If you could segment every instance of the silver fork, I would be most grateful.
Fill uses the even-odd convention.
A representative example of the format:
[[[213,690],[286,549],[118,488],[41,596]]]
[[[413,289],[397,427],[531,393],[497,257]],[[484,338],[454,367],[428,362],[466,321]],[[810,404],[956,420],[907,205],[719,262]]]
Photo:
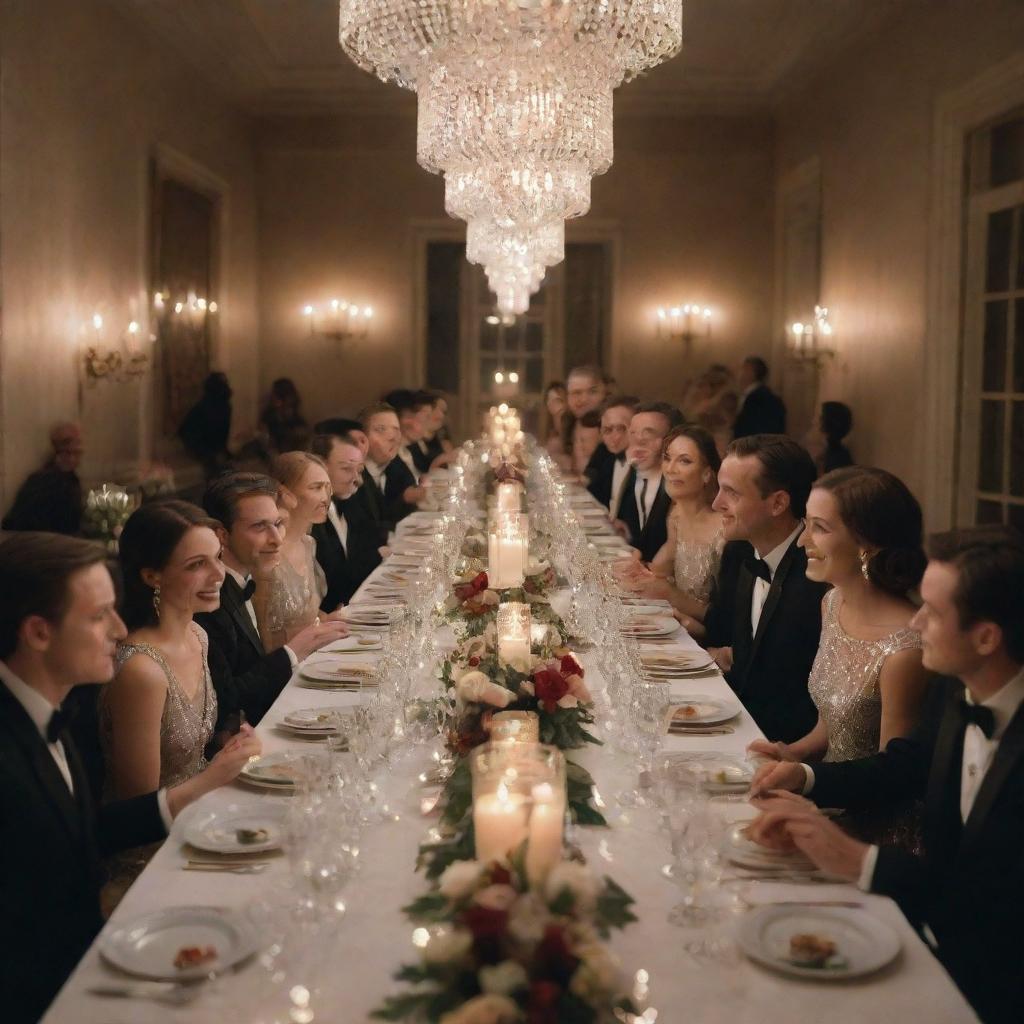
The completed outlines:
[[[136,982],[127,984],[103,984],[90,987],[87,991],[93,995],[111,998],[130,998],[147,999],[171,1005],[185,1005],[195,1000],[200,994],[201,986],[197,984],[186,985],[173,982]]]
[[[182,868],[188,871],[201,871],[223,873],[231,873],[241,875],[250,875],[259,874],[266,870],[267,863],[241,864],[221,864],[195,861],[191,861]]]

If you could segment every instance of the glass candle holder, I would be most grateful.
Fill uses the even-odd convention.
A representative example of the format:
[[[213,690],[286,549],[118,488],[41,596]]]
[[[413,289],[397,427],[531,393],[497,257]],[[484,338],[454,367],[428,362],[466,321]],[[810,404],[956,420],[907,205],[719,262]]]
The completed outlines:
[[[532,640],[530,606],[525,602],[502,602],[498,607],[496,619],[497,649],[499,664],[529,664]]]
[[[492,742],[477,748],[472,754],[473,814],[476,859],[485,862],[505,860],[525,843],[526,874],[532,886],[541,885],[551,870],[562,858],[563,830],[566,807],[565,758],[557,748],[543,744]]]
[[[528,562],[528,517],[522,513],[499,513],[495,517],[489,530],[488,549],[488,577],[490,586],[496,589],[521,588],[525,579],[525,569]]]
[[[536,712],[526,711],[501,711],[494,714],[490,721],[490,736],[492,742],[504,742],[533,743],[539,742],[539,717]]]
[[[496,491],[496,507],[499,512],[511,512],[516,513],[521,511],[521,505],[522,485],[514,481],[504,481],[498,484]]]

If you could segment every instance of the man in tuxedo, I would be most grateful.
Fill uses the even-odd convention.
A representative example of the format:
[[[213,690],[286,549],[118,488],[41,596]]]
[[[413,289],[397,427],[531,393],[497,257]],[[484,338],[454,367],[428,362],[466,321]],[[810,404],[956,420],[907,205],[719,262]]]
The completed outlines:
[[[769,846],[795,845],[820,867],[899,902],[986,1024],[1020,1022],[1024,1005],[1024,960],[1019,939],[1024,893],[1024,660],[1024,538],[1011,528],[996,526],[958,530],[931,538],[929,563],[921,584],[922,606],[911,623],[921,634],[924,666],[938,674],[918,728],[909,737],[893,739],[880,754],[854,761],[807,765],[784,763],[762,770],[754,787],[767,793],[754,836]],[[925,800],[922,857],[890,846],[870,846],[850,837],[813,806],[859,807],[908,798]],[[807,793],[813,804],[791,793]]]
[[[327,522],[313,525],[312,533],[316,546],[316,557],[326,577],[328,588],[321,605],[323,611],[333,611],[342,603],[348,603],[358,588],[382,560],[377,545],[377,526],[354,499],[362,484],[363,457],[354,440],[348,435],[319,435],[313,438],[312,451],[323,459],[327,467],[333,491]]]
[[[600,367],[592,365],[586,365],[571,368],[566,379],[566,391],[567,413],[563,418],[563,452],[570,453],[574,452],[578,424],[585,414],[592,411],[599,411],[609,394],[606,376]],[[599,444],[594,454],[598,461],[606,456],[603,444]]]
[[[263,474],[250,472],[228,472],[212,480],[204,494],[203,505],[207,513],[221,524],[218,531],[226,573],[220,596],[220,607],[215,611],[194,616],[208,636],[210,669],[218,700],[218,722],[223,725],[229,717],[242,711],[253,725],[261,719],[284,687],[298,663],[326,644],[347,635],[347,626],[337,619],[313,624],[295,635],[286,646],[267,653],[259,633],[252,598],[257,586],[265,585],[280,561],[284,524],[276,503],[278,483]]]
[[[347,503],[348,517],[351,521],[358,520],[372,523],[375,543],[378,548],[386,544],[388,531],[383,522],[383,511],[379,493],[374,487],[366,485],[365,462],[369,452],[369,440],[360,420],[337,417],[319,421],[314,428],[314,435],[349,437],[359,450],[364,469],[361,473],[362,483]]]
[[[601,415],[601,435],[602,443],[592,458],[587,470],[587,475],[590,481],[588,490],[596,499],[609,508],[609,514],[613,519],[617,518],[624,483],[630,469],[627,459],[628,435],[629,425],[639,400],[631,396],[619,396],[608,400]],[[602,460],[599,453],[603,447],[608,456]]]
[[[767,384],[769,369],[767,363],[758,356],[749,356],[742,363],[736,380],[742,390],[740,405],[734,425],[734,439],[759,434],[784,434],[786,430],[786,408],[781,398],[770,389]]]
[[[351,438],[359,449],[364,459],[367,455],[369,448],[369,441],[359,420],[341,417],[331,417],[317,422],[314,426],[314,435],[326,435],[347,436]]]
[[[618,519],[623,526],[629,542],[638,549],[644,562],[650,562],[667,541],[667,515],[672,504],[665,490],[661,469],[664,439],[670,430],[683,421],[677,409],[667,403],[653,402],[639,404],[629,424],[627,458],[632,468],[626,476],[621,494]]]
[[[733,689],[769,739],[793,742],[808,733],[817,722],[817,712],[807,690],[807,680],[817,651],[821,629],[821,600],[828,586],[806,579],[806,553],[795,543],[802,530],[807,498],[817,474],[812,458],[800,445],[783,435],[765,434],[740,439],[731,443],[718,473],[719,491],[712,508],[721,513],[727,543],[718,581],[705,618],[706,644]]]
[[[402,436],[398,415],[393,407],[386,403],[379,403],[368,407],[360,413],[360,420],[370,443],[365,465],[364,485],[380,509],[382,527],[389,533],[401,519],[416,511],[417,504],[426,497],[425,488],[419,486],[413,473],[398,456],[402,441]]]
[[[85,683],[108,682],[114,675],[114,653],[127,632],[115,609],[115,592],[102,547],[78,539],[46,533],[27,532],[0,542],[0,907],[0,990],[3,994],[3,1020],[9,1024],[35,1024],[103,925],[99,902],[101,856],[164,838],[176,813],[199,796],[237,774],[240,764],[260,750],[256,738],[238,737],[214,760],[225,767],[224,773],[208,773],[173,788],[97,807],[61,706],[73,688]]]

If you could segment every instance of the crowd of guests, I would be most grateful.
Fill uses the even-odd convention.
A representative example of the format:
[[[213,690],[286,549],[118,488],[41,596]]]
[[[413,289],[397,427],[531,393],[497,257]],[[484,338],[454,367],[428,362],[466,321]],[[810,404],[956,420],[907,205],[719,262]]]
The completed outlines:
[[[688,416],[670,404],[618,394],[600,369],[580,366],[547,392],[544,440],[568,471],[577,473],[634,551],[615,571],[628,592],[668,601],[678,619],[707,649],[766,737],[751,748],[766,761],[754,780],[755,836],[769,846],[800,849],[821,868],[897,899],[986,1022],[1016,1021],[1024,994],[1017,943],[1004,941],[1023,903],[1019,841],[1024,829],[1024,540],[1008,527],[973,528],[934,538],[926,555],[921,507],[903,482],[883,469],[854,466],[842,442],[852,418],[829,402],[822,408],[820,457],[784,434],[786,408],[766,385],[767,367],[753,356],[739,375],[735,406],[723,399],[721,367],[697,385]],[[300,407],[279,387],[280,404],[267,406],[278,443],[298,446],[273,454],[268,471],[229,469],[213,473],[199,505],[170,498],[143,504],[128,520],[118,545],[119,600],[101,548],[76,538],[29,531],[0,540],[0,813],[20,831],[0,845],[0,895],[6,908],[0,973],[13,1021],[36,1021],[100,926],[100,885],[105,872],[115,899],[184,806],[234,778],[260,746],[253,731],[303,658],[348,634],[341,609],[381,560],[389,533],[425,499],[424,475],[451,458],[441,395],[397,389],[349,420],[338,416],[299,431]],[[836,821],[818,807],[844,809]]]

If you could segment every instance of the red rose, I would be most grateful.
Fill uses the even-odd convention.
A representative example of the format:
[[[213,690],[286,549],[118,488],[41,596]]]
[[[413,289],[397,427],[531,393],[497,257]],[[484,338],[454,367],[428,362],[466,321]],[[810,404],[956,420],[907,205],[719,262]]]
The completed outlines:
[[[554,982],[545,980],[537,980],[531,984],[529,992],[529,1000],[527,1008],[527,1019],[530,1024],[558,1024],[558,1006],[562,992],[561,987]]]
[[[486,572],[479,572],[474,578],[471,583],[474,593],[480,593],[488,588],[488,576]]]
[[[486,940],[499,938],[505,933],[507,924],[508,914],[506,910],[497,910],[477,905],[472,905],[463,911],[461,917],[463,924],[470,930],[475,940]]]
[[[543,668],[535,673],[533,677],[536,697],[543,705],[548,712],[554,712],[557,707],[557,702],[568,693],[569,685],[558,670]]]
[[[579,964],[579,959],[570,950],[563,927],[557,924],[549,924],[545,929],[544,935],[537,949],[536,955],[537,963],[542,966],[543,973],[568,982]]]
[[[475,667],[479,665],[481,660],[479,657],[473,656],[468,659],[468,665],[471,667]]]
[[[563,655],[560,661],[560,669],[563,675],[567,676],[572,675],[578,675],[582,677],[584,673],[583,669],[572,654]]]
[[[505,867],[497,862],[493,862],[489,870],[491,883],[497,885],[506,885],[511,884],[512,877],[510,871]]]

